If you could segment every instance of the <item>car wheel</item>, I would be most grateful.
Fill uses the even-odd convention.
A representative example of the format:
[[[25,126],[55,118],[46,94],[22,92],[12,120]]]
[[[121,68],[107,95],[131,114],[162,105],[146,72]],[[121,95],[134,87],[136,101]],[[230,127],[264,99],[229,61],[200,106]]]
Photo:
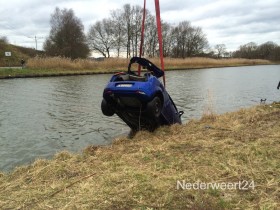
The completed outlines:
[[[106,100],[104,99],[103,98],[101,105],[101,109],[103,114],[107,116],[113,116],[115,112],[115,111],[112,105],[108,104]]]
[[[147,104],[148,112],[150,114],[157,118],[160,116],[162,109],[162,103],[161,99],[157,96],[155,96],[153,100]]]

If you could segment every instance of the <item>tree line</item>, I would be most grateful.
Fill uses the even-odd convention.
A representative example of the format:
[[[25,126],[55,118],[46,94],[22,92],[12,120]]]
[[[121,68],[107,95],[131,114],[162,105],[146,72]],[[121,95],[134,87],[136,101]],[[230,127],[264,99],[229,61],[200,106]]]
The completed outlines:
[[[269,41],[259,45],[255,44],[257,43],[251,42],[244,45],[241,45],[237,51],[233,52],[232,57],[238,58],[257,59],[262,59],[278,61],[280,60],[280,46],[275,43],[271,41]]]
[[[143,8],[137,5],[124,4],[121,9],[117,9],[112,11],[109,18],[105,18],[92,24],[86,34],[84,32],[84,27],[81,20],[76,17],[72,9],[62,9],[56,8],[50,19],[51,29],[48,37],[44,43],[43,47],[46,54],[50,56],[59,56],[68,57],[73,59],[80,58],[87,58],[91,51],[106,57],[126,57],[139,56],[139,49],[141,37],[141,31]],[[206,35],[200,27],[193,26],[189,21],[183,21],[175,25],[162,21],[163,49],[165,57],[184,58],[198,56],[219,58],[228,57],[256,59],[280,60],[280,46],[270,41],[260,45],[253,42],[243,45],[236,51],[227,53],[225,44],[219,44],[215,45],[214,50],[209,50],[209,45]],[[149,10],[146,10],[145,35],[143,49],[143,54],[147,57],[154,57],[158,56],[159,52],[157,29],[155,17]]]
[[[141,36],[141,25],[143,9],[139,6],[131,6],[130,4],[126,4],[120,9],[113,11],[110,18],[107,18],[97,22],[91,26],[88,35],[88,41],[90,49],[100,53],[105,57],[110,57],[113,51],[118,57],[123,52],[127,57],[138,56]],[[200,27],[192,26],[190,22],[186,21],[182,21],[176,27],[166,22],[162,22],[163,48],[164,56],[173,57],[179,57],[183,58],[200,54],[208,47],[208,42],[206,36]],[[146,13],[145,30],[144,54],[149,57],[153,57],[157,56],[159,50],[155,17],[147,9]]]
[[[51,16],[51,28],[49,36],[44,43],[43,47],[47,55],[54,56],[66,56],[74,59],[79,57],[83,58],[88,56],[89,52],[93,51],[106,57],[117,56],[124,56],[128,57],[135,56],[139,56],[139,48],[141,36],[141,27],[143,8],[137,5],[133,6],[129,4],[125,4],[121,9],[113,10],[109,18],[98,21],[90,26],[88,33],[84,34],[84,27],[80,19],[75,16],[73,9],[62,9],[56,8],[54,12]],[[162,22],[162,28],[164,56],[186,58],[184,57],[196,56],[202,53],[208,46],[208,40],[200,27],[192,26],[189,21],[184,21],[175,26],[166,22]],[[158,56],[159,50],[155,17],[146,9],[145,34],[145,39],[143,49],[144,56],[151,57]]]

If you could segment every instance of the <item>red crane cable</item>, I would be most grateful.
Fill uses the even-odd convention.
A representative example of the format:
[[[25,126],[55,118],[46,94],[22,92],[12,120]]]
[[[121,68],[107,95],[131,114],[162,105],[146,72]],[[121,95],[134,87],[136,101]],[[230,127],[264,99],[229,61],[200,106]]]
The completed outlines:
[[[161,24],[160,11],[159,0],[155,0],[156,17],[157,24],[158,36],[159,43],[160,57],[161,64],[161,68],[164,72],[164,66],[163,53],[163,49],[162,45],[163,47],[162,35]],[[163,75],[163,80],[164,86],[166,86],[165,79],[165,75]]]
[[[140,48],[139,57],[143,56],[142,55],[142,52],[144,40],[144,34],[145,24],[146,8],[146,0],[144,0],[143,16],[142,21],[141,35]],[[138,76],[140,76],[141,72],[141,65],[138,65]]]

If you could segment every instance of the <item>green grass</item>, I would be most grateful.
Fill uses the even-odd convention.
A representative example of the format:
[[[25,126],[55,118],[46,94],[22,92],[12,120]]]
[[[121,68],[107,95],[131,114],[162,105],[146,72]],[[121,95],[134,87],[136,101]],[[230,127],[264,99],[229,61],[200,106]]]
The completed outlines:
[[[42,54],[42,51],[36,51],[35,49],[23,47],[18,46],[6,43],[0,40],[0,67],[7,66],[20,66],[21,64],[21,59],[27,60],[32,57]],[[12,56],[11,57],[7,57],[5,56],[5,52],[11,52]]]
[[[103,147],[90,146],[85,149],[82,154],[72,154],[66,151],[58,154],[51,160],[39,160],[28,166],[18,168],[9,174],[0,173],[0,209],[158,209],[194,209],[198,210],[211,209],[277,209],[280,204],[279,189],[280,175],[280,103],[260,106],[221,115],[205,115],[199,120],[192,120],[185,125],[176,125],[157,129],[154,133],[140,131],[132,140],[120,136],[112,145]],[[219,189],[197,190],[190,190],[176,189],[177,180],[185,180],[190,183],[202,182],[207,183],[235,183],[243,180],[254,181],[256,188],[245,190],[225,190]]]
[[[100,70],[70,70],[46,69],[37,69],[23,68],[25,69],[17,68],[7,68],[1,69],[0,67],[0,79],[3,78],[8,78],[35,77],[57,76],[77,75],[90,74],[96,74],[105,73],[109,73],[109,72]],[[110,73],[116,72],[119,70],[112,70]]]

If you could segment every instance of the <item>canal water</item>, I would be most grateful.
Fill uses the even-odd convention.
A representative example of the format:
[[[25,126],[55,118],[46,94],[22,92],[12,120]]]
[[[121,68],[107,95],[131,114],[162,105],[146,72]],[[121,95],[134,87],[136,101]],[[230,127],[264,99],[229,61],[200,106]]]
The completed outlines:
[[[103,89],[112,75],[105,74],[103,75],[94,75],[59,77],[0,80],[0,171],[10,171],[16,166],[28,164],[39,158],[50,158],[57,152],[65,150],[76,152],[80,152],[89,145],[101,145],[110,144],[115,137],[128,134],[129,129],[117,116],[109,117],[103,116],[100,109]],[[261,99],[266,99],[266,103],[280,100],[280,91],[276,88],[280,78],[280,65],[271,65],[267,66],[259,66],[239,67],[173,71],[166,72],[166,78],[167,90],[180,110],[186,112],[182,117],[183,123],[194,118],[198,119],[210,108],[216,113],[220,114],[259,104]]]

